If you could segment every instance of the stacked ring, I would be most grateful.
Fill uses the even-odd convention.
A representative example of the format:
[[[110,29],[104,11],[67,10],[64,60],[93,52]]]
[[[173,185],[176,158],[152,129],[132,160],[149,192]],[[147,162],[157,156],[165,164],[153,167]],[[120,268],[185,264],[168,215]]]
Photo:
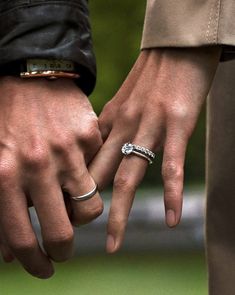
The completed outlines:
[[[154,153],[150,150],[146,148],[135,144],[129,143],[125,143],[122,147],[121,152],[126,156],[133,154],[134,154],[145,159],[149,161],[149,164],[152,164],[154,159],[155,159],[155,153]]]

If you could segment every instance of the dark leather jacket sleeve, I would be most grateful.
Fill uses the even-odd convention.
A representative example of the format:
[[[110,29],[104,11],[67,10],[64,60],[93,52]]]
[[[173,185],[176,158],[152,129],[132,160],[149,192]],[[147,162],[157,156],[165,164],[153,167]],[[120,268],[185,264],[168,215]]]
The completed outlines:
[[[91,93],[95,85],[96,77],[96,65],[92,47],[91,32],[88,16],[88,7],[87,0],[0,0],[0,65],[1,65],[28,58],[46,58],[61,59],[73,61],[77,64],[81,77],[78,83],[82,90],[88,95]]]

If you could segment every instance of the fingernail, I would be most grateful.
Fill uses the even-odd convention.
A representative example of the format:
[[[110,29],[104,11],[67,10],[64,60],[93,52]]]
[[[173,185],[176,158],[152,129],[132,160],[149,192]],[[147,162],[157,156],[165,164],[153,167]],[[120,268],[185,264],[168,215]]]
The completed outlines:
[[[174,227],[176,224],[176,217],[175,213],[172,209],[168,209],[170,210],[167,210],[166,217],[166,222],[169,227]]]
[[[115,249],[115,240],[113,236],[112,235],[108,235],[107,239],[106,248],[108,253],[112,253]]]

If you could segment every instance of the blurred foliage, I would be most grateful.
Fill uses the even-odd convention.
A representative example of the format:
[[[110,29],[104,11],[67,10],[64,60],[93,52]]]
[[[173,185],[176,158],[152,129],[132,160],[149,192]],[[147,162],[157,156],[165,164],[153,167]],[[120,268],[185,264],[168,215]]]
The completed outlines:
[[[90,9],[92,25],[94,45],[97,59],[98,76],[96,89],[92,95],[91,100],[97,113],[100,113],[104,105],[115,93],[121,85],[135,61],[139,53],[145,10],[145,1],[138,0],[134,2],[131,0],[122,1],[100,0],[98,1],[90,1]],[[185,168],[185,179],[186,183],[203,182],[205,174],[204,170],[205,164],[205,108],[202,113],[196,129],[188,147]],[[159,155],[155,165],[151,166],[148,170],[144,183],[148,185],[156,185],[161,183],[161,171],[160,164],[163,156]]]

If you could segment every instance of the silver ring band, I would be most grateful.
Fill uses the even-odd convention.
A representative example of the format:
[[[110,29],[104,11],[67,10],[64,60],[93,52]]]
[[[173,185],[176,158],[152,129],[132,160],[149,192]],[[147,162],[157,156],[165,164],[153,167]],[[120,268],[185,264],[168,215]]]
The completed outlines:
[[[96,184],[94,188],[89,192],[83,195],[73,197],[69,197],[73,200],[76,201],[84,201],[89,199],[93,197],[98,191],[98,185]]]
[[[122,147],[122,153],[126,156],[133,154],[134,154],[145,159],[149,161],[149,164],[152,164],[154,159],[155,159],[155,153],[154,153],[150,150],[144,147],[130,143],[125,143]]]

